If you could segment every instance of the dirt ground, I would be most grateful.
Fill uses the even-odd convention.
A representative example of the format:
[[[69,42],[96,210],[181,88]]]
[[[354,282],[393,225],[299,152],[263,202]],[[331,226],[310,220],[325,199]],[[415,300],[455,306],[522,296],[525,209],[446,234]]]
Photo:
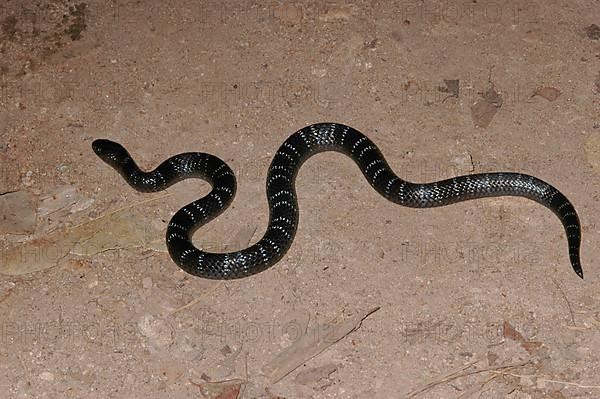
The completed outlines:
[[[18,272],[0,265],[0,397],[13,398],[600,398],[600,281],[598,275],[600,134],[600,9],[598,1],[531,1],[281,2],[115,1],[11,1],[0,4],[0,127],[1,193],[18,191],[31,198],[35,219],[30,232],[3,231],[4,249],[34,243]],[[283,261],[259,275],[237,281],[217,282],[192,277],[179,270],[165,252],[142,245],[51,258],[44,245],[56,235],[133,205],[142,212],[145,234],[162,242],[169,217],[182,205],[209,192],[206,182],[185,180],[167,194],[138,194],[93,154],[90,142],[104,136],[124,144],[144,168],[152,168],[171,155],[187,151],[209,152],[229,162],[238,177],[238,192],[232,208],[195,234],[195,243],[216,250],[261,238],[269,218],[264,189],[268,164],[283,139],[301,127],[324,120],[345,123],[367,134],[379,145],[394,170],[406,180],[425,182],[465,173],[504,170],[532,174],[558,187],[575,205],[583,226],[582,260],[585,281],[570,270],[564,229],[552,212],[525,198],[496,198],[425,210],[402,208],[384,200],[368,185],[352,161],[340,154],[322,153],[306,163],[296,180],[302,218],[292,249]],[[53,266],[29,273],[29,265],[48,258]],[[49,211],[48,201],[72,196],[77,198]],[[315,338],[299,351],[297,344],[311,334]],[[109,223],[98,232],[113,234]]]

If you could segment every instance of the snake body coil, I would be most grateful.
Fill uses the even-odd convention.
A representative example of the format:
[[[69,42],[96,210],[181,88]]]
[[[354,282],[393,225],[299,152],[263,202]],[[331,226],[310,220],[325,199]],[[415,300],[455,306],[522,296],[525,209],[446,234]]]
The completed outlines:
[[[265,235],[255,244],[240,251],[225,253],[210,253],[197,248],[192,243],[191,238],[195,230],[213,219],[226,209],[234,198],[236,187],[235,177],[228,165],[215,156],[203,153],[183,153],[168,159],[151,172],[142,172],[122,145],[103,139],[95,140],[92,145],[96,154],[120,173],[134,189],[146,192],[160,191],[180,180],[193,177],[205,179],[213,186],[208,195],[181,208],[173,217],[168,226],[166,236],[169,254],[176,264],[192,275],[212,279],[232,279],[245,277],[261,272],[278,262],[291,246],[298,226],[299,213],[295,188],[295,179],[300,166],[312,155],[325,151],[337,151],[345,154],[354,160],[372,187],[388,200],[404,206],[416,208],[431,208],[484,197],[517,196],[529,198],[552,210],[560,219],[566,232],[571,264],[577,275],[584,278],[579,258],[581,236],[579,219],[573,206],[567,198],[551,185],[535,177],[517,173],[489,173],[466,175],[436,182],[419,184],[405,181],[395,175],[374,143],[360,132],[348,126],[331,123],[321,123],[308,126],[291,135],[278,150],[269,168],[266,187],[269,210],[269,223]]]

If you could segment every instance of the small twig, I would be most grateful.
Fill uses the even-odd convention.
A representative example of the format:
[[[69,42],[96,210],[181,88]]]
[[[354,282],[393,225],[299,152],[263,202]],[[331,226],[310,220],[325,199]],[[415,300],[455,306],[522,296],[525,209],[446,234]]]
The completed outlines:
[[[415,396],[420,393],[428,390],[439,384],[453,380],[455,376],[461,374],[461,372],[470,368],[481,360],[476,360],[463,366],[457,370],[427,384],[422,387],[417,389],[410,392],[406,397],[408,399]]]
[[[478,391],[479,391],[486,385],[495,379],[499,377],[500,374],[492,374],[481,383],[480,382],[479,386],[472,387],[468,390],[465,391],[456,398],[456,399],[467,398],[471,396]]]
[[[556,380],[547,379],[541,378],[540,380],[545,382],[552,383],[557,383],[584,389],[600,389],[600,385],[584,385],[572,382]]]
[[[245,354],[244,361],[244,378],[246,381],[250,381],[248,370],[248,353],[247,351],[243,353]],[[241,387],[239,394],[239,398],[240,398],[244,397],[244,395],[247,385],[243,384]],[[241,347],[240,345],[240,349],[241,351]]]
[[[170,312],[170,316],[180,311],[187,309],[192,306],[204,299],[204,298],[210,294],[215,293],[213,292],[222,285],[223,285],[223,280],[220,280],[219,282],[215,284],[207,291],[201,295],[195,298],[186,304]]]
[[[156,201],[161,199],[166,198],[172,195],[171,193],[167,193],[167,194],[137,202],[136,203],[119,208],[111,212],[103,214],[102,215],[87,221],[85,221],[77,225],[70,227],[69,230],[71,230],[86,224],[92,223],[98,220],[109,217],[115,214],[131,208],[137,207],[140,205],[150,202]]]
[[[533,363],[533,360],[528,360],[520,363],[483,368],[478,370],[465,371],[480,360],[477,360],[466,365],[462,369],[442,377],[423,386],[409,393],[405,399],[409,399],[414,397],[420,393],[427,391],[438,385],[461,378],[467,376],[488,372],[494,372],[494,371],[510,369],[521,367]]]
[[[30,387],[32,385],[31,378],[31,376],[28,368],[27,368],[23,359],[21,356],[17,356],[25,373],[27,383]]]
[[[566,303],[571,317],[572,325],[573,326],[575,326],[575,320],[574,313],[571,306],[569,301],[565,293],[562,288],[555,279],[551,275],[551,278],[554,283],[561,293]]]
[[[584,385],[577,383],[565,381],[548,379],[535,375],[525,375],[510,373],[503,371],[491,371],[498,375],[506,375],[519,378],[524,377],[535,377],[539,381],[544,381],[542,382],[561,384],[575,387],[585,389],[600,389],[600,385]]]
[[[13,288],[7,288],[0,296],[0,303],[4,302],[13,292]]]

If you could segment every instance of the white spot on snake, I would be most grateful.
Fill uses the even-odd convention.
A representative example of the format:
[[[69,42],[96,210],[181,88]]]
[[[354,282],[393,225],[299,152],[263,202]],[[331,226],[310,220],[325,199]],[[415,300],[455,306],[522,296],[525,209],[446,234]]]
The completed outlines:
[[[223,207],[224,205],[224,204],[219,194],[214,191],[211,192],[213,198],[215,198],[219,204],[220,207]]]
[[[184,227],[176,223],[172,222],[170,222],[168,226],[169,227],[178,229],[185,232],[187,231]]]
[[[561,204],[558,208],[559,211],[563,209],[565,207],[570,205],[570,203],[568,202],[564,202],[566,203]]]
[[[270,222],[273,224],[277,223],[281,221],[285,221],[287,225],[288,224],[291,224],[292,222],[293,221],[285,217],[280,216],[280,217],[275,218]]]
[[[283,150],[279,150],[276,154],[276,155],[280,155],[283,156],[292,162],[295,162],[295,160],[291,155],[287,153],[282,151]]]
[[[286,237],[288,239],[292,238],[290,233],[283,227],[278,225],[273,225],[272,224],[271,229],[275,229],[281,231]]]
[[[394,176],[394,177],[390,179],[386,185],[385,193],[390,194],[390,189],[394,182],[400,180],[397,176]]]
[[[220,174],[216,176],[215,175],[215,179],[218,179],[225,176],[234,176],[232,172],[228,170],[224,172],[223,172]]]
[[[223,191],[230,195],[229,196],[233,195],[233,191],[228,187],[224,186],[221,186],[217,187],[213,190],[222,191]]]
[[[272,207],[273,209],[278,207],[284,205],[293,209],[295,209],[294,205],[290,202],[286,201],[278,201],[280,202],[276,202]]]
[[[275,198],[281,195],[286,194],[290,196],[291,197],[295,196],[294,195],[291,191],[287,190],[281,190],[273,195],[272,198]]]
[[[353,155],[356,148],[356,147],[366,140],[367,140],[367,137],[364,136],[362,137],[354,143],[355,144],[352,147],[351,152]]]
[[[217,174],[221,169],[226,168],[227,168],[227,166],[226,164],[222,164],[214,170],[212,174],[212,178],[213,180],[218,176]]]
[[[341,143],[342,147],[344,145],[346,136],[349,129],[349,127],[345,125],[342,131],[341,138]]]
[[[374,174],[372,179],[374,183],[375,182],[377,178],[380,173],[386,170],[386,168],[382,168],[378,169]]]
[[[186,208],[185,207],[180,209],[189,216],[193,222],[196,222],[195,217],[195,215],[190,211]]]
[[[192,203],[192,204],[196,209],[202,213],[205,218],[207,217],[207,211],[200,205],[200,201],[196,201]]]
[[[381,159],[377,159],[373,161],[372,161],[368,164],[364,170],[364,173],[368,173],[370,168],[375,165],[379,163],[381,163],[385,161]]]
[[[180,256],[180,259],[184,260],[186,256],[193,252],[193,250],[189,249],[187,249],[183,251]]]
[[[178,238],[178,239],[186,241],[187,239],[187,238],[176,233],[170,233],[167,238],[167,242],[169,242],[174,238]]]
[[[269,258],[267,253],[262,244],[257,244],[256,247],[259,251],[261,254],[264,263],[267,263]]]
[[[267,238],[263,238],[263,242],[264,241],[270,244],[271,244],[272,248],[278,253],[280,252],[281,248],[275,243],[271,240]]]
[[[359,154],[359,159],[363,159],[362,158],[366,152],[374,149],[375,147],[371,145],[367,146],[368,147],[363,148]]]
[[[161,187],[167,186],[166,185],[166,181],[164,177],[160,171],[157,170],[153,172],[155,177],[157,177],[161,180],[161,184],[157,185]]]
[[[299,159],[300,155],[300,154],[293,145],[286,141],[283,145],[283,147],[290,149]]]
[[[271,184],[276,180],[281,178],[287,181],[288,183],[290,180],[290,178],[284,175],[280,174],[276,174],[272,176],[271,176],[268,181],[267,186]]]

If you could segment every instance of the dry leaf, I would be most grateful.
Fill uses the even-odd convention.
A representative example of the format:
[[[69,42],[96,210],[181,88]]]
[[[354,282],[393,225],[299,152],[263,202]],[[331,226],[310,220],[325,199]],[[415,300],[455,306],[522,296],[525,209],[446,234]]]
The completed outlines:
[[[529,354],[533,354],[539,351],[542,347],[542,343],[538,341],[529,341],[521,343],[521,345]]]
[[[559,391],[554,391],[550,393],[549,393],[547,397],[545,398],[550,399],[566,399],[566,397]]]
[[[454,97],[458,98],[460,93],[460,88],[459,81],[458,79],[454,79],[450,80],[444,79],[444,81],[445,87],[440,86],[438,87],[438,91],[449,94],[449,97]]]
[[[329,347],[360,327],[363,320],[380,308],[378,307],[346,320],[338,322],[333,321],[329,323],[319,324],[310,329],[291,345],[263,367],[262,372],[270,379],[271,383],[276,383],[297,368]]]
[[[499,359],[499,356],[492,352],[488,351],[487,355],[488,365],[491,366],[495,365],[496,361]]]
[[[542,347],[542,343],[538,341],[528,341],[523,337],[521,333],[516,330],[508,321],[505,321],[503,325],[503,337],[507,338],[519,343],[529,354],[533,354],[539,351]]]
[[[191,383],[199,388],[203,397],[209,399],[238,399],[242,386],[246,381],[239,379],[230,380],[214,382],[198,383],[191,381]]]
[[[589,164],[596,172],[600,172],[600,134],[593,134],[586,142],[584,146],[587,159]]]
[[[349,6],[345,5],[341,5],[335,9],[327,9],[320,13],[318,17],[320,21],[326,22],[343,21],[350,19],[355,12],[355,7],[352,5]]]
[[[535,96],[539,96],[549,101],[553,101],[557,99],[561,94],[560,90],[556,88],[552,87],[544,87],[535,91],[533,95]]]
[[[241,387],[241,384],[237,384],[235,385],[227,388],[223,390],[220,394],[215,397],[215,399],[237,399],[239,395]]]
[[[304,385],[311,385],[325,379],[328,379],[331,374],[337,370],[337,365],[333,364],[327,364],[321,367],[311,368],[298,373],[294,379],[298,383]]]
[[[482,95],[482,98],[476,101],[471,107],[471,111],[472,117],[475,127],[479,127],[484,128],[488,127],[496,113],[503,103],[502,95],[491,85]]]
[[[504,321],[503,328],[503,338],[507,338],[520,343],[525,341],[523,337],[508,321]]]
[[[484,99],[480,99],[475,102],[471,107],[472,120],[473,120],[475,127],[485,128],[489,126],[498,109],[498,107]]]
[[[585,32],[588,38],[592,40],[600,40],[600,28],[599,26],[595,24],[591,24],[585,28]]]
[[[503,99],[501,94],[493,87],[495,86],[490,86],[483,94],[483,98],[490,103],[498,108],[500,108],[501,107],[503,103]]]
[[[155,231],[148,231],[148,217],[134,210],[134,205],[100,217],[96,219],[68,229],[64,231],[59,231],[9,248],[4,251],[0,268],[0,274],[11,275],[23,275],[47,269],[55,266],[64,259],[69,260],[68,255],[88,256],[109,250],[120,248],[149,247],[148,236]],[[160,197],[145,202],[154,201],[165,197]],[[164,244],[164,237],[159,238]]]

